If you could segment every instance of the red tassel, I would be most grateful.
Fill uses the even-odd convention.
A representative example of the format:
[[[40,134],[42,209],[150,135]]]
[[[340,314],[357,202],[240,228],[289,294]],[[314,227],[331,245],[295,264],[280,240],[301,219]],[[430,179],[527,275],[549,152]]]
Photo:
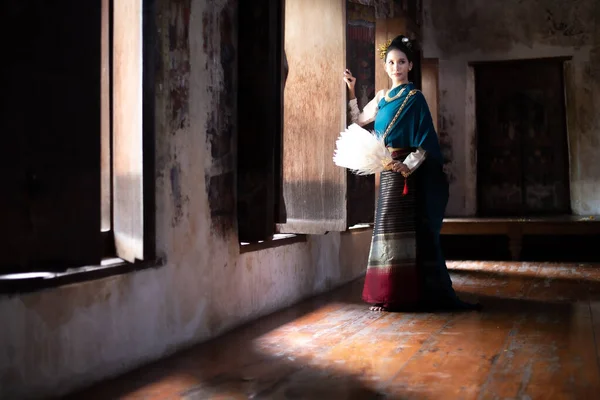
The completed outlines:
[[[403,193],[404,196],[408,194],[407,178],[405,178]]]

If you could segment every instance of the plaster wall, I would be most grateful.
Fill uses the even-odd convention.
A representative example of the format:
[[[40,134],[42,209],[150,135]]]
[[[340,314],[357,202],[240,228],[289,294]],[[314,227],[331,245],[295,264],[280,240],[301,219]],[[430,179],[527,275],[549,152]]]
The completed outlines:
[[[0,298],[0,344],[0,398],[5,399],[57,396],[121,373],[189,346],[206,340],[242,324],[354,279],[364,272],[372,231],[308,236],[307,241],[241,254],[237,236],[235,204],[236,115],[235,100],[237,2],[233,0],[157,0],[157,12],[159,65],[156,80],[156,169],[156,195],[157,252],[167,265],[134,273],[18,296]]]
[[[600,148],[600,3],[593,0],[576,0],[568,2],[557,0],[443,0],[424,0],[423,43],[424,58],[439,58],[439,105],[438,130],[450,162],[445,166],[451,181],[450,201],[447,210],[447,216],[472,216],[476,214],[476,165],[475,86],[471,62],[511,60],[553,57],[572,57],[565,65],[565,88],[567,107],[567,131],[569,147],[571,203],[573,215],[600,214],[600,167],[596,155]]]

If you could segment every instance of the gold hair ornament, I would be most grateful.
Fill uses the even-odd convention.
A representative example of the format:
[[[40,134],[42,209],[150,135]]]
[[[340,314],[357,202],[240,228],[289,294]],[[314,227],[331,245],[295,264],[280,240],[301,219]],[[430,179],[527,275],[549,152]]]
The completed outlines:
[[[385,60],[388,47],[389,47],[392,41],[392,39],[389,39],[388,41],[378,46],[380,47],[378,47],[380,58],[383,60]]]

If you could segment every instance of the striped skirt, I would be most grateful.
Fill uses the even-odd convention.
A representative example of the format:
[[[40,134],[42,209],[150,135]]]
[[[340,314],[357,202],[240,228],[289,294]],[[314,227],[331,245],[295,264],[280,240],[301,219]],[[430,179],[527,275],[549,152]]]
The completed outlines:
[[[374,230],[369,256],[365,282],[362,299],[368,303],[380,305],[390,309],[416,305],[419,300],[420,283],[417,266],[417,248],[416,227],[417,219],[416,198],[417,192],[415,175],[411,175],[406,181],[409,193],[403,194],[406,179],[399,173],[388,171],[381,172]]]

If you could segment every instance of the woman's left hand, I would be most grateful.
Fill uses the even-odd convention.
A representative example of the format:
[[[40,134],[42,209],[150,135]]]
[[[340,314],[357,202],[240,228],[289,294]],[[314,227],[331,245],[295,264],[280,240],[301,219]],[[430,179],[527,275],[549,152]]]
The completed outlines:
[[[392,163],[392,171],[401,173],[406,176],[406,175],[410,174],[410,170],[404,163],[397,161],[396,161]]]

